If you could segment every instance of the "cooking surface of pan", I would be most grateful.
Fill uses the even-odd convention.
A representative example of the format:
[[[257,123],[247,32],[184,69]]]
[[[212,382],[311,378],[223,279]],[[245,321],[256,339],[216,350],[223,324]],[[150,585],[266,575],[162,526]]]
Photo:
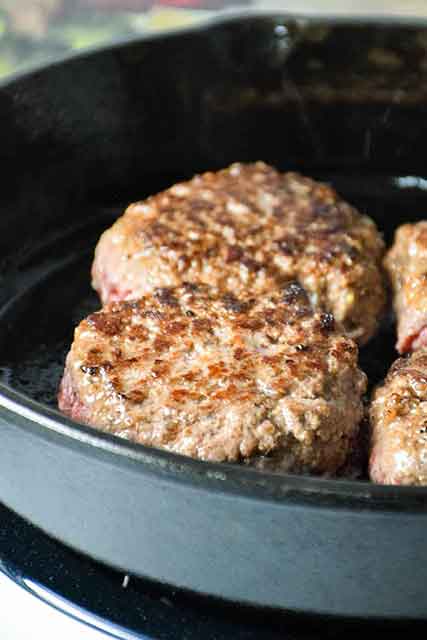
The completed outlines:
[[[56,390],[75,324],[99,303],[90,289],[89,268],[95,241],[129,201],[142,198],[198,171],[220,168],[234,161],[264,160],[282,170],[293,169],[331,183],[343,197],[374,218],[389,244],[395,228],[403,221],[421,219],[427,213],[426,142],[427,31],[424,27],[303,20],[278,15],[250,16],[227,20],[201,28],[123,44],[86,54],[18,78],[0,87],[0,114],[2,177],[0,232],[0,407],[0,500],[50,535],[108,565],[162,582],[258,607],[365,617],[425,618],[427,613],[425,528],[427,513],[427,489],[379,486],[368,483],[263,474],[240,466],[207,464],[135,445],[71,422],[56,411]],[[373,385],[380,380],[395,357],[393,320],[387,318],[378,336],[361,351],[361,364]]]

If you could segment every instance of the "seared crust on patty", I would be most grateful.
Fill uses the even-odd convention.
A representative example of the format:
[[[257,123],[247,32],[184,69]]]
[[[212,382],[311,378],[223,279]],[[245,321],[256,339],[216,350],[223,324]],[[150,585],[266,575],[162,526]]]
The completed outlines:
[[[396,347],[400,353],[405,353],[427,345],[427,220],[418,223],[401,225],[396,231],[394,244],[388,252],[384,261],[385,266],[389,274],[393,286],[394,296],[394,306],[397,318],[398,329],[398,339]]]
[[[347,334],[364,344],[375,331],[385,304],[385,292],[381,264],[384,247],[382,239],[371,219],[358,213],[354,208],[340,199],[332,188],[294,173],[282,174],[266,164],[260,162],[252,164],[237,164],[216,173],[209,172],[173,187],[144,201],[130,205],[123,216],[102,236],[97,247],[92,271],[94,288],[98,291],[103,302],[136,298],[153,292],[155,288],[178,286],[184,281],[200,282],[241,295],[257,296],[271,292],[290,280],[297,280],[305,289],[313,305],[333,313],[336,320],[342,323]]]
[[[77,328],[59,393],[59,408],[75,419],[135,442],[165,449],[203,460],[236,462],[243,461],[262,467],[268,466],[283,471],[291,470],[333,473],[343,465],[357,434],[363,413],[362,396],[366,389],[366,377],[357,367],[357,345],[338,330],[331,314],[312,309],[302,287],[291,281],[282,291],[259,299],[238,297],[228,293],[218,295],[209,286],[188,284],[174,289],[160,289],[136,301],[113,303],[84,320]]]
[[[371,430],[370,476],[373,481],[382,484],[409,485],[427,485],[427,349],[425,348],[414,353],[411,357],[398,359],[391,368],[384,382],[375,392],[370,410]]]

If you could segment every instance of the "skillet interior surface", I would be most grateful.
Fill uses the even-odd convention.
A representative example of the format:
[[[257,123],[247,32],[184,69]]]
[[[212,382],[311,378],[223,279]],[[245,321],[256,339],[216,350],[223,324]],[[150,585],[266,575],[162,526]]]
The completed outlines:
[[[389,244],[396,225],[425,216],[427,191],[424,156],[427,133],[427,28],[306,21],[271,15],[235,19],[193,31],[129,43],[77,57],[14,80],[0,87],[3,175],[0,229],[1,309],[0,359],[3,444],[1,450],[2,501],[54,536],[112,566],[198,591],[257,605],[342,615],[424,617],[427,610],[420,560],[425,554],[420,527],[427,514],[425,491],[373,487],[368,484],[269,476],[219,465],[204,465],[153,451],[130,447],[111,437],[75,427],[55,412],[57,385],[75,324],[99,304],[89,285],[89,268],[95,240],[127,204],[202,170],[222,167],[232,162],[262,159],[282,169],[297,170],[332,183],[340,194],[376,220]],[[393,320],[387,318],[378,337],[361,352],[361,363],[373,385],[380,380],[395,357]],[[408,588],[405,597],[397,598],[387,586],[397,579]],[[175,559],[169,556],[174,543],[180,547]],[[384,533],[381,553],[375,540]],[[332,580],[335,593],[324,588]],[[261,551],[260,539],[270,541]],[[257,584],[260,570],[264,588]],[[364,594],[359,588],[366,576]]]

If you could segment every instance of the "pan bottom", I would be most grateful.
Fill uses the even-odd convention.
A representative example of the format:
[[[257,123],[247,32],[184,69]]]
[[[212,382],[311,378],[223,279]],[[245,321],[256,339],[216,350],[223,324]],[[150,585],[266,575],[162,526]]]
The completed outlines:
[[[55,265],[53,269],[47,268],[38,280],[13,298],[4,308],[2,314],[1,357],[0,378],[3,383],[41,403],[55,409],[57,408],[57,392],[64,365],[65,359],[73,338],[73,329],[83,318],[100,306],[95,292],[91,291],[89,283],[90,277],[91,252],[84,251],[73,259],[63,261],[62,266]]]

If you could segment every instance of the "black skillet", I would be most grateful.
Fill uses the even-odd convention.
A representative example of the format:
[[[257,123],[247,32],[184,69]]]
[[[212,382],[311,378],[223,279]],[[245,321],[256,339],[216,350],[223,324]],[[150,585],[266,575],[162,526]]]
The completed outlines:
[[[0,499],[9,507],[67,545],[115,568],[171,585],[249,605],[295,611],[365,617],[427,618],[427,489],[375,486],[366,482],[264,474],[241,466],[203,463],[134,445],[74,423],[57,412],[54,396],[74,325],[98,303],[88,284],[91,255],[99,233],[122,211],[124,205],[201,170],[220,167],[236,160],[264,159],[282,169],[296,169],[331,182],[342,195],[375,218],[389,241],[398,223],[427,215],[427,27],[399,23],[314,21],[273,14],[230,18],[190,30],[123,43],[84,54],[17,77],[0,86],[1,217],[0,222],[1,290]],[[373,384],[380,379],[395,356],[393,329],[385,324],[379,337],[363,350],[361,360]]]

